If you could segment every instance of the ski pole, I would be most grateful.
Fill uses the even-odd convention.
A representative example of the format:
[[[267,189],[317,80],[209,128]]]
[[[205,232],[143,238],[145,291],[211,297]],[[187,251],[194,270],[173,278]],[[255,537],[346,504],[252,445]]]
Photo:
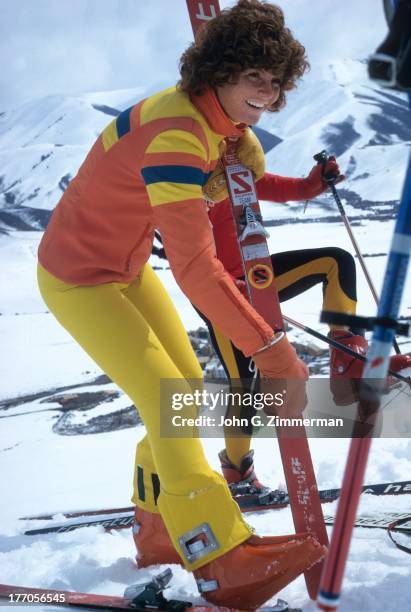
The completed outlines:
[[[367,358],[362,355],[357,353],[348,347],[329,337],[292,318],[287,316],[282,313],[282,318],[292,326],[296,327],[331,346],[349,355],[358,360],[365,362]],[[411,389],[411,377],[406,377],[398,373],[388,369],[388,374],[397,379],[408,384]],[[160,258],[166,259],[165,250],[161,248],[162,254],[156,253]],[[156,239],[162,244],[161,235],[156,230]]]
[[[357,257],[362,269],[377,307],[379,303],[378,295],[370,275],[363,256],[352,230],[351,225],[347,216],[335,185],[335,177],[328,178],[323,175],[323,180],[328,183],[341,216],[343,222],[346,228]],[[324,150],[314,156],[314,160],[325,167],[329,158],[328,152]],[[394,336],[393,344],[396,354],[402,354]]]
[[[395,331],[394,326],[385,326],[379,323],[374,329],[368,357],[363,374],[363,381],[360,388],[360,399],[357,412],[361,425],[369,421],[368,431],[360,427],[354,432],[349,451],[343,480],[342,489],[329,551],[322,576],[319,595],[317,601],[320,608],[330,610],[338,608],[348,552],[372,439],[373,427],[379,410],[383,381],[387,373],[390,351]],[[409,158],[404,187],[385,273],[380,303],[378,307],[378,317],[396,320],[404,288],[411,251],[411,158]],[[408,95],[411,109],[411,92]]]
[[[293,326],[296,327],[331,346],[353,357],[358,360],[365,362],[367,358],[344,345],[320,332],[317,331],[283,314],[283,319]],[[396,378],[401,381],[407,383],[411,387],[411,377],[407,377],[391,370],[387,370],[389,375]]]

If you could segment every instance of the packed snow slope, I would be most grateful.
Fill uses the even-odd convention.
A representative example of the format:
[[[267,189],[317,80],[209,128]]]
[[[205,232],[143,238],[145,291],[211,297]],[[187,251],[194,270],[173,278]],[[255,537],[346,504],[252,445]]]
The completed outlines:
[[[130,40],[127,54],[121,46],[122,37],[114,37],[123,63],[132,65],[132,81],[99,82],[99,93],[82,93],[78,78],[70,77],[70,69],[79,74],[78,52],[84,42],[77,36],[78,48],[72,45],[73,11],[64,1],[59,6],[67,18],[67,28],[60,33],[60,42],[72,62],[65,65],[64,84],[41,89],[41,72],[36,73],[36,98],[25,94],[24,101],[3,107],[0,99],[0,179],[0,245],[1,275],[0,334],[2,353],[0,364],[0,475],[1,481],[0,528],[0,582],[119,594],[126,585],[151,575],[157,568],[137,572],[130,532],[106,533],[99,527],[66,534],[29,538],[21,535],[27,525],[19,516],[72,509],[129,505],[135,444],[144,433],[130,400],[106,379],[90,359],[50,315],[37,292],[35,274],[37,246],[53,208],[99,133],[118,113],[151,92],[176,81],[178,57],[191,38],[184,2],[156,0],[157,12],[168,19],[147,16],[152,36],[141,36],[146,10],[132,3],[101,2],[108,19],[120,26],[114,18],[121,10],[123,22],[136,20],[135,31],[123,31],[144,46],[144,70],[138,73]],[[336,155],[347,180],[338,188],[377,289],[381,286],[411,142],[411,127],[405,96],[372,85],[366,77],[366,58],[386,32],[379,1],[346,2],[295,0],[282,4],[287,21],[306,47],[312,67],[281,113],[266,116],[259,126],[279,138],[279,143],[267,156],[267,170],[289,176],[305,176],[313,165],[312,155],[325,148]],[[345,612],[404,612],[409,610],[410,558],[396,549],[382,530],[356,529],[348,563],[341,610]],[[270,248],[275,251],[331,245],[353,250],[330,195],[309,203],[304,214],[302,203],[262,204],[270,232]],[[366,478],[368,483],[408,479],[411,469],[411,442],[407,438],[374,441]],[[312,440],[311,446],[319,487],[340,486],[348,443],[344,440]],[[257,473],[266,484],[276,486],[284,480],[276,441],[258,438],[255,443]],[[284,305],[284,313],[326,333],[326,327],[318,323],[322,291],[317,287]],[[201,325],[197,315],[176,285],[166,263],[153,256],[152,262],[176,303],[187,330]],[[285,510],[249,516],[250,523],[262,534],[292,533],[291,511]],[[362,498],[360,512],[409,511],[409,495],[401,498]],[[200,602],[192,576],[176,567],[172,587],[167,595]],[[316,609],[308,599],[301,577],[279,595],[307,611]],[[375,306],[358,265],[359,314],[375,314]],[[217,453],[223,442],[218,439],[206,439],[205,448],[211,464],[218,470]],[[99,37],[93,29],[93,42],[112,54],[116,51],[103,26]],[[411,277],[409,273],[400,314],[411,319]],[[305,333],[290,330],[291,339],[305,344],[314,342]],[[326,373],[327,348],[314,341],[319,350]],[[400,338],[401,350],[411,351],[411,341]],[[53,53],[43,59],[53,75]],[[403,431],[411,431],[410,416],[404,415]],[[88,72],[89,62],[84,63],[85,81],[95,83]],[[18,54],[16,34],[8,49]],[[335,511],[336,503],[327,507],[327,514]],[[14,18],[17,32],[22,18]]]

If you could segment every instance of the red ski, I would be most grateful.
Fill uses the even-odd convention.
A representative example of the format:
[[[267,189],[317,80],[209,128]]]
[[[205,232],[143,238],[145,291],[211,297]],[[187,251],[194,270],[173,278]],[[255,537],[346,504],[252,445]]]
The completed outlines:
[[[280,330],[284,328],[267,241],[268,234],[263,225],[252,172],[241,164],[236,154],[236,139],[229,138],[223,160],[230,197],[233,216],[237,228],[238,242],[242,256],[250,303],[274,330]],[[297,532],[310,532],[323,545],[329,545],[308,442],[304,427],[293,428],[291,436],[288,427],[280,427],[277,431],[279,445],[295,528]],[[220,12],[218,0],[187,0],[192,27],[195,36],[202,24],[216,16]],[[322,563],[318,563],[305,573],[307,588],[310,598],[315,599],[318,591],[322,568]]]
[[[137,612],[151,610],[190,610],[190,612],[210,612],[211,608],[206,606],[197,606],[185,601],[175,601],[171,602],[164,600],[163,605],[159,604],[158,606],[148,605],[137,605],[123,596],[115,596],[50,589],[37,588],[0,584],[0,607],[6,605],[5,601],[9,602],[10,609],[24,605],[35,604],[49,605],[53,607],[74,608],[78,608],[88,610],[105,610],[116,611],[133,610]],[[230,608],[216,608],[221,612],[230,612]]]
[[[0,584],[0,606],[6,605],[5,601],[9,602],[10,608],[31,604],[39,604],[62,607],[72,607],[88,609],[115,610],[137,610],[121,596],[113,596],[92,594],[77,592],[52,589],[46,589]]]
[[[137,583],[126,588],[123,596],[116,596],[101,594],[94,594],[54,589],[26,587],[14,585],[0,584],[0,606],[7,606],[6,601],[10,604],[9,609],[23,605],[36,604],[55,607],[121,611],[125,610],[144,611],[150,610],[169,611],[191,610],[189,612],[208,612],[212,609],[222,612],[237,612],[227,607],[192,605],[190,601],[178,600],[169,600],[164,597],[163,591],[168,585],[172,577],[172,572],[169,568],[164,571],[156,575],[150,580],[143,583]],[[270,610],[281,612],[302,612],[301,610],[291,609],[284,600],[279,599]]]
[[[0,601],[7,599],[11,606],[29,604],[39,604],[63,607],[72,607],[88,609],[113,610],[145,610],[149,609],[164,610],[182,610],[189,609],[201,612],[207,609],[202,606],[192,606],[191,602],[180,600],[169,600],[164,597],[163,591],[170,583],[172,576],[172,570],[168,568],[166,570],[154,576],[150,580],[132,585],[126,588],[123,596],[102,595],[52,589],[42,589],[2,584],[0,586]],[[220,608],[227,612],[229,608]]]

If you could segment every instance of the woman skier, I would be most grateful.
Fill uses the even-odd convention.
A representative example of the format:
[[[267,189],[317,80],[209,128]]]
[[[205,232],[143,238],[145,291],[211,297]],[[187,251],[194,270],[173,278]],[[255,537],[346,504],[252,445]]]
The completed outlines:
[[[166,291],[147,262],[151,251],[155,227],[159,228],[175,280],[194,305],[227,336],[246,357],[252,356],[262,376],[269,381],[277,378],[306,381],[308,372],[283,332],[275,333],[250,305],[217,258],[203,191],[223,152],[225,137],[238,137],[240,160],[261,177],[255,140],[248,126],[255,124],[264,111],[276,111],[284,104],[285,92],[293,88],[307,67],[304,49],[285,25],[281,9],[257,0],[240,0],[233,8],[225,10],[203,28],[196,45],[191,45],[181,57],[179,86],[162,91],[125,110],[103,130],[56,207],[39,248],[38,283],[49,310],[100,367],[135,403],[148,433],[137,446],[135,483],[136,521],[134,532],[140,566],[164,562],[182,562],[194,575],[205,598],[215,605],[253,609],[259,606],[325,555],[325,549],[309,534],[258,538],[246,523],[223,478],[209,467],[199,438],[162,437],[160,411],[162,380],[173,379],[179,390],[190,393],[190,379],[202,379],[201,370],[178,315]],[[295,396],[296,408],[303,409],[303,396]]]

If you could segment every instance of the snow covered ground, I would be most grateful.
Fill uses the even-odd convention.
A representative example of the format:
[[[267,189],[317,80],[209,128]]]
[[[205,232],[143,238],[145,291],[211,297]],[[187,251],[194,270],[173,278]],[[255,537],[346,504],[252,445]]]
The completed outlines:
[[[152,573],[154,569],[137,572],[133,562],[134,552],[130,531],[107,534],[99,526],[67,534],[30,537],[20,535],[27,525],[17,518],[26,515],[70,509],[129,506],[135,443],[144,432],[141,426],[91,435],[58,435],[51,430],[60,412],[51,409],[59,406],[34,399],[22,406],[1,410],[0,476],[2,484],[0,515],[0,582],[104,593],[121,594],[125,586]],[[3,349],[1,365],[1,398],[38,392],[64,385],[88,383],[101,373],[46,311],[35,286],[35,256],[39,232],[16,232],[9,236],[0,236],[1,259],[8,262],[3,295],[0,331]],[[394,547],[383,530],[358,529],[355,532],[348,564],[341,610],[349,612],[408,611],[410,570],[409,557]],[[405,438],[374,441],[366,479],[369,483],[408,479],[411,469],[411,442]],[[319,486],[325,488],[340,486],[347,447],[347,440],[313,440],[311,445]],[[301,247],[312,244],[314,235],[306,229],[315,227],[316,244],[335,244],[349,248],[342,224],[314,224],[295,224],[292,229],[294,243]],[[259,439],[254,443],[258,473],[266,483],[275,487],[284,481],[276,441]],[[357,238],[368,253],[386,252],[393,224],[367,221],[366,225],[356,228]],[[322,293],[316,288],[285,305],[284,312],[320,330],[317,316]],[[293,532],[290,510],[284,510],[247,517],[260,534]],[[363,496],[360,512],[405,511],[410,509],[409,496],[383,499]],[[167,595],[200,601],[193,578],[181,568],[174,568],[173,585]],[[158,271],[175,298],[188,330],[199,325],[196,315],[177,288],[168,270]],[[301,577],[279,595],[308,611],[316,608],[307,598],[304,581]],[[289,234],[280,226],[272,230],[271,245],[280,251],[289,248]],[[381,282],[385,257],[366,258],[377,287]],[[208,439],[204,442],[211,465],[218,469],[217,453],[222,443],[221,439]],[[364,314],[375,310],[364,282],[359,282],[361,310]],[[131,402],[122,396],[100,408],[112,411],[126,407]],[[409,278],[401,312],[409,317],[411,309]],[[336,502],[327,507],[327,513],[335,512]],[[294,335],[301,341],[302,332]],[[409,343],[402,348],[409,350]]]
[[[61,435],[55,426],[64,413],[58,394],[49,391],[69,386],[107,395],[92,415],[103,417],[129,409],[129,398],[117,395],[113,386],[90,385],[101,373],[47,311],[37,291],[35,277],[36,253],[42,229],[69,177],[73,176],[96,135],[111,120],[113,111],[125,108],[153,88],[156,71],[147,63],[147,74],[132,89],[83,94],[74,91],[46,89],[48,95],[13,106],[0,115],[0,262],[0,338],[2,349],[0,361],[0,582],[122,595],[124,587],[153,573],[155,569],[136,571],[132,538],[128,531],[109,534],[97,527],[65,534],[31,537],[21,535],[27,525],[19,516],[84,508],[125,506],[129,504],[135,444],[144,433],[141,425],[91,434]],[[326,147],[336,153],[348,180],[341,187],[346,208],[376,287],[380,290],[411,139],[405,97],[375,88],[365,77],[364,57],[381,41],[385,26],[374,0],[336,2],[296,0],[283,4],[293,29],[306,45],[314,67],[299,89],[291,94],[286,110],[262,120],[261,126],[284,140],[267,157],[267,169],[279,174],[304,176],[312,166],[312,154]],[[383,530],[357,529],[354,534],[346,575],[341,609],[345,612],[407,612],[410,608],[409,588],[411,573],[409,557],[395,548]],[[331,245],[353,250],[330,197],[309,204],[304,214],[300,203],[283,205],[263,204],[264,217],[270,222],[270,248],[275,251]],[[403,439],[374,440],[366,478],[367,483],[409,479],[411,469],[411,440]],[[312,440],[312,452],[320,489],[340,486],[348,444],[347,440]],[[276,441],[258,438],[255,445],[257,471],[262,480],[275,488],[284,481]],[[318,287],[283,305],[285,314],[319,330],[327,331],[318,321],[322,290]],[[286,509],[247,517],[260,534],[293,532],[290,510]],[[157,271],[173,297],[188,331],[202,323],[180,291],[163,262],[153,261],[164,268]],[[378,498],[363,495],[359,512],[410,511],[410,496]],[[176,567],[169,595],[200,602],[192,575]],[[278,595],[307,611],[316,609],[308,599],[302,577]],[[358,265],[359,314],[374,314],[376,309]],[[206,439],[204,443],[210,463],[217,469],[221,439]],[[411,275],[409,271],[400,312],[405,317],[411,318]],[[165,45],[172,48],[174,29],[181,38],[180,28],[167,27],[162,33]],[[87,419],[87,410],[77,409],[69,426],[81,426]],[[292,330],[289,337],[300,342],[308,340],[303,332]],[[411,342],[403,338],[400,345],[404,352],[411,351]],[[327,507],[327,513],[335,512],[335,502]],[[29,394],[33,397],[10,401]]]
[[[0,555],[1,581],[5,583],[102,593],[121,594],[126,586],[138,580],[143,580],[156,571],[158,567],[137,571],[133,561],[135,552],[129,530],[108,534],[99,526],[64,534],[28,537],[20,535],[28,523],[17,520],[19,516],[45,511],[129,505],[130,477],[132,470],[134,444],[143,433],[142,427],[92,436],[58,436],[51,433],[52,415],[35,414],[6,419],[2,423],[3,438],[7,445],[1,451],[2,489],[2,507],[0,517]],[[394,547],[383,530],[357,528],[354,534],[344,586],[344,596],[341,609],[347,612],[408,611],[409,607],[409,591],[410,571],[409,557]],[[372,482],[403,478],[410,473],[411,444],[404,440],[377,440],[374,444],[366,480]],[[320,486],[338,486],[341,479],[347,443],[341,440],[315,440],[311,446]],[[265,482],[275,487],[283,480],[275,441],[265,439],[255,444],[257,470]],[[293,533],[293,526],[289,509],[255,515],[249,514],[247,518],[260,534]],[[377,498],[363,495],[360,513],[387,511],[405,512],[410,510],[409,495],[398,498]],[[192,576],[179,567],[173,567],[174,578],[167,596],[187,598],[195,602],[200,602]],[[316,608],[307,598],[304,581],[300,578],[280,593],[281,597],[308,611]],[[221,446],[221,440],[208,439],[206,443],[207,455],[212,465],[217,469],[217,453]],[[327,514],[335,512],[336,502],[326,507]]]

